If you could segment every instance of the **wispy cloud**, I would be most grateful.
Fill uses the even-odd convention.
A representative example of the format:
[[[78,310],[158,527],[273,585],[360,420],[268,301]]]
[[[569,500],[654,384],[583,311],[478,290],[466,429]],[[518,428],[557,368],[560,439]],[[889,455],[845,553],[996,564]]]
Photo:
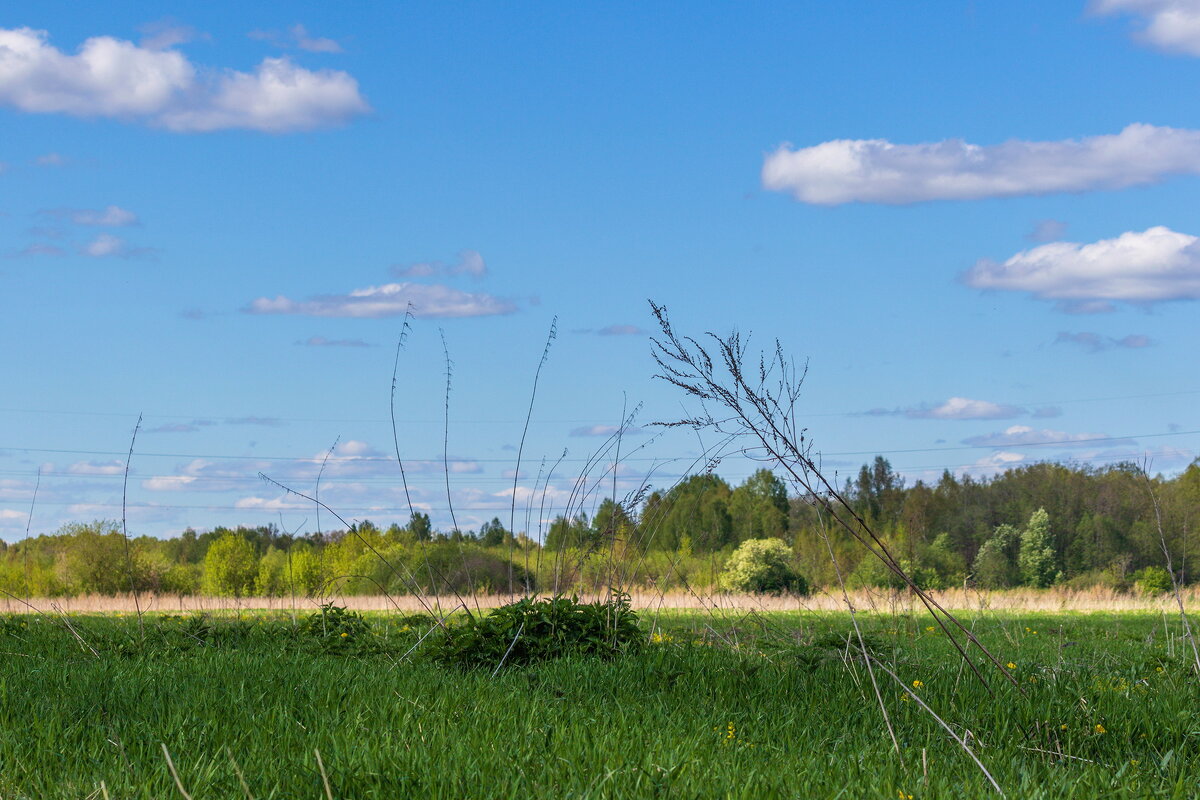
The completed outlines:
[[[55,167],[64,166],[68,163],[68,159],[64,156],[56,152],[51,152],[37,157],[34,162],[36,166],[51,167]]]
[[[1034,227],[1026,237],[1028,240],[1036,242],[1049,242],[1059,240],[1064,236],[1068,228],[1067,224],[1061,221],[1053,219],[1045,219],[1037,222]]]
[[[280,420],[274,417],[244,416],[243,417],[227,418],[223,422],[228,425],[243,425],[269,427],[281,427],[284,423]]]
[[[1066,448],[1094,446],[1102,441],[1106,446],[1129,445],[1137,444],[1132,438],[1114,438],[1102,433],[1082,433],[1074,434],[1062,431],[1049,429],[1035,429],[1029,426],[1013,425],[1003,431],[969,437],[962,440],[963,444],[982,447],[1017,447],[1053,445]]]
[[[66,251],[59,247],[53,245],[42,243],[33,243],[11,254],[15,257],[29,257],[46,256],[57,257],[65,255]]]
[[[304,25],[296,23],[283,32],[275,30],[258,30],[250,32],[248,36],[253,39],[270,42],[278,47],[285,48],[294,47],[308,52],[323,53],[342,53],[342,46],[334,39],[311,36]]]
[[[452,263],[438,261],[422,262],[404,265],[396,265],[392,267],[392,273],[398,277],[425,277],[466,274],[476,278],[483,278],[487,273],[487,266],[482,256],[478,251],[468,249],[460,251],[456,261]]]
[[[1130,334],[1119,339],[1105,336],[1092,332],[1083,331],[1074,333],[1068,332],[1059,332],[1055,340],[1056,344],[1064,343],[1077,345],[1092,353],[1097,353],[1116,348],[1139,349],[1151,346],[1153,342],[1147,336],[1140,334]]]
[[[616,425],[612,425],[596,424],[598,425],[584,426],[575,428],[570,431],[569,435],[573,437],[607,437],[612,436],[621,431],[621,427]],[[641,435],[643,432],[640,427],[626,426],[623,431],[622,435],[631,436]]]
[[[105,117],[145,123],[177,132],[204,132],[228,129],[244,129],[280,133],[341,124],[370,110],[354,78],[344,71],[304,69],[285,57],[264,59],[252,72],[197,68],[180,51],[170,48],[171,36],[150,43],[167,46],[167,50],[106,36],[88,38],[73,56],[50,45],[48,32],[29,28],[0,29],[0,103],[28,113],[59,113],[82,117]]]
[[[42,210],[40,214],[68,220],[77,225],[108,227],[122,227],[136,225],[140,222],[138,216],[133,212],[115,205],[110,205],[103,209],[74,209],[64,208]]]
[[[307,339],[295,342],[296,346],[317,347],[372,347],[373,345],[360,339],[330,339],[320,336],[312,336]]]
[[[1113,310],[1113,301],[1147,304],[1162,301],[1200,298],[1200,248],[1197,237],[1158,226],[1142,232],[1126,232],[1117,237],[1088,244],[1061,242],[1044,245],[1020,252],[1001,263],[984,259],[961,276],[967,285],[979,289],[1027,292],[1037,298],[1058,301],[1060,309],[1077,313],[1095,313]]]
[[[121,257],[126,258],[149,255],[155,252],[150,248],[131,247],[121,238],[108,233],[101,233],[85,244],[80,249],[80,253],[92,258]]]
[[[199,39],[209,39],[208,35],[201,32],[191,26],[180,23],[170,18],[165,18],[140,25],[137,30],[144,35],[139,41],[140,47],[154,51],[167,49]]]
[[[647,331],[635,325],[625,324],[613,324],[597,330],[597,334],[603,336],[643,336],[647,335]]]
[[[1011,141],[985,147],[956,139],[909,145],[882,140],[835,140],[796,150],[786,143],[765,158],[761,179],[766,189],[791,193],[801,202],[824,205],[858,202],[902,204],[939,200],[958,200],[1114,189],[1157,182],[1173,174],[1200,174],[1200,131],[1133,123],[1117,134],[1058,141]]]
[[[321,317],[380,318],[405,315],[411,305],[415,316],[433,318],[460,318],[508,314],[517,311],[517,306],[510,301],[487,294],[466,292],[442,285],[427,285],[406,282],[381,285],[354,290],[345,295],[325,295],[299,301],[281,295],[274,298],[258,298],[243,309],[248,314],[289,314]]]
[[[125,468],[124,462],[119,460],[101,461],[88,460],[76,462],[67,467],[66,472],[75,475],[113,475],[122,474]]]
[[[972,420],[1001,419],[1012,418],[1026,414],[1027,410],[1016,406],[960,397],[952,397],[944,402],[936,405],[925,405],[895,409],[875,408],[863,413],[870,416],[902,416],[913,419]]]
[[[1200,56],[1200,4],[1192,0],[1093,0],[1089,8],[1099,15],[1128,14],[1138,18],[1139,25],[1134,34],[1135,40],[1162,51],[1196,56]]]

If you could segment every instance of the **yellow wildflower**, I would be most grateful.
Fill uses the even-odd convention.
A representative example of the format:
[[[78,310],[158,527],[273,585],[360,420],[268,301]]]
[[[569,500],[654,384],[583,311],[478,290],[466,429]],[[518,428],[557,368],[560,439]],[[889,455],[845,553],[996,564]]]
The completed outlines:
[[[1102,724],[1097,723],[1094,729],[1097,734],[1102,734],[1106,733],[1106,729],[1104,728]]]
[[[912,686],[915,688],[921,688],[925,685],[921,680],[917,679],[912,682]]]
[[[1006,666],[1007,666],[1007,668],[1011,670],[1015,670],[1018,666],[1013,662],[1008,662]]]
[[[349,636],[350,635],[346,632],[343,632],[339,635],[343,638],[345,638]]]

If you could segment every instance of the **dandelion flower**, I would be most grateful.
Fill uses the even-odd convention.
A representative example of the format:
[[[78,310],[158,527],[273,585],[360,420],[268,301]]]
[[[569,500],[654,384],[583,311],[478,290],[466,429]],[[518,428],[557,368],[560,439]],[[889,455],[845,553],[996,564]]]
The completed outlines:
[[[1006,666],[1007,666],[1007,668],[1011,670],[1015,670],[1018,666],[1016,664],[1012,662],[1008,662]]]
[[[1094,729],[1097,734],[1102,734],[1106,733],[1106,730],[1102,724],[1097,723]]]
[[[343,632],[339,635],[343,638],[345,638],[349,636],[350,635],[346,632]]]
[[[917,679],[912,682],[912,686],[915,688],[921,688],[925,685],[921,680]]]

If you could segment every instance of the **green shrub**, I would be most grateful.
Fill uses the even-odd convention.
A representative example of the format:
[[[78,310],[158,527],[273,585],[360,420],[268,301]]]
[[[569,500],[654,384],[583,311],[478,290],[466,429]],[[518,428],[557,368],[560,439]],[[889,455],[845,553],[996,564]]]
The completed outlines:
[[[1170,592],[1174,589],[1171,575],[1165,568],[1157,566],[1147,566],[1134,574],[1134,586],[1140,594],[1149,595],[1158,595]]]
[[[611,657],[639,647],[643,640],[635,612],[629,607],[629,595],[614,591],[606,602],[581,603],[576,596],[535,599],[526,598],[495,609],[486,615],[469,615],[464,622],[444,628],[433,640],[430,649],[433,659],[440,664],[465,668],[495,668],[502,663],[515,666],[573,655]]]
[[[761,593],[771,593],[790,592],[803,595],[808,593],[807,583],[791,564],[792,553],[786,543],[776,538],[746,540],[742,543],[729,559],[719,580],[721,587],[730,591]]]
[[[320,610],[307,617],[298,627],[298,634],[315,639],[324,651],[337,653],[357,646],[360,653],[370,635],[370,623],[360,614],[330,602],[321,606]]]

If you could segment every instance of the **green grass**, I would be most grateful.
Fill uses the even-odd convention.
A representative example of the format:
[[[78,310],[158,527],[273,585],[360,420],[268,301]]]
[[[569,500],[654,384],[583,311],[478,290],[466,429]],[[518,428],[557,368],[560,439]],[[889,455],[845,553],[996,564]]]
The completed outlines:
[[[368,631],[304,633],[283,615],[212,619],[147,616],[144,638],[134,618],[71,616],[71,623],[96,657],[53,617],[0,617],[0,799],[102,797],[101,781],[111,798],[179,798],[161,749],[168,747],[184,787],[196,799],[245,797],[238,769],[254,798],[324,798],[315,750],[319,750],[336,798],[624,798],[995,797],[978,768],[890,678],[878,676],[903,752],[895,755],[862,665],[846,662],[840,640],[850,629],[848,615],[787,613],[715,619],[690,612],[659,617],[657,642],[612,660],[566,659],[520,668],[464,672],[401,656],[417,641],[415,621],[373,615]],[[975,631],[1013,670],[1026,694],[992,678],[994,698],[964,671],[946,640],[922,617],[859,615],[874,651],[961,734],[969,729],[971,745],[1010,797],[1190,798],[1200,793],[1200,691],[1176,622],[1149,615],[991,615],[975,620]]]

